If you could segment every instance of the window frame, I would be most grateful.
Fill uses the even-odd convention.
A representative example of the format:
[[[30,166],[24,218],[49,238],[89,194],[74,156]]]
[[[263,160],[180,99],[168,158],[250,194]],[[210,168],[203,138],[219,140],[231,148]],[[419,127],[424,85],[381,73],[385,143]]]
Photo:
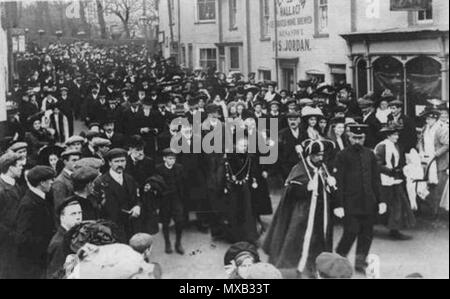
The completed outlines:
[[[217,6],[218,4],[216,0],[196,0],[195,3],[195,18],[196,24],[207,24],[216,23],[217,19]],[[210,2],[214,4],[214,18],[212,19],[201,19],[200,16],[200,4],[208,4],[206,3]]]
[[[426,19],[428,10],[420,10],[415,13],[416,24],[421,25],[433,24],[434,22],[434,14],[433,7],[432,7],[429,9],[431,13],[431,19]],[[423,11],[425,19],[421,20],[420,17],[420,13],[422,13]]]
[[[241,47],[237,46],[231,46],[228,48],[229,56],[229,67],[230,71],[239,71],[241,67]],[[237,59],[238,67],[233,67],[232,62],[233,62],[232,55],[233,57],[232,52],[234,50],[238,51],[237,52],[233,54],[237,54]]]
[[[260,40],[263,41],[269,41],[271,40],[270,31],[270,0],[260,0]],[[267,26],[267,30],[265,30],[265,26]]]
[[[198,54],[199,52],[199,66],[205,70],[208,68],[208,63],[214,61],[216,69],[218,68],[218,49],[216,48],[200,48]],[[206,52],[206,59],[202,59],[202,51],[209,51],[207,50],[214,51],[215,55],[215,60],[208,58],[208,52]],[[206,68],[202,63],[202,62],[206,62]]]
[[[315,31],[314,38],[329,38],[330,35],[329,30],[329,4],[330,4],[329,0],[314,0],[314,14],[315,18],[314,23]],[[320,17],[321,7],[323,7],[326,6],[327,14],[327,21],[326,32],[321,32],[320,29]],[[326,1],[326,5],[325,5],[320,1]]]
[[[237,16],[238,12],[237,3],[239,1],[235,0],[228,0],[229,8],[229,30],[231,31],[235,31],[238,29],[237,20],[238,19]],[[232,5],[234,2],[234,6]]]

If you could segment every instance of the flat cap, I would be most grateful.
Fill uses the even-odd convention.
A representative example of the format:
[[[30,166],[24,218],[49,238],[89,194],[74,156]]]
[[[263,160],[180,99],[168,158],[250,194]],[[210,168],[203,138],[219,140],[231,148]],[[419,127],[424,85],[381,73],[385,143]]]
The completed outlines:
[[[281,103],[279,101],[275,100],[274,100],[270,102],[269,103],[269,107],[273,106],[274,105],[281,106]]]
[[[2,173],[6,172],[9,168],[10,166],[15,165],[16,162],[22,158],[21,156],[13,152],[8,152],[0,157],[0,172]]]
[[[94,137],[92,140],[92,145],[95,147],[111,146],[111,141],[107,139],[98,137]]]
[[[61,158],[63,158],[73,156],[82,156],[82,153],[80,151],[74,150],[67,150],[61,153]]]
[[[341,279],[350,279],[353,275],[353,270],[349,260],[339,255],[332,253],[322,253],[316,260],[316,268],[322,278]]]
[[[117,158],[126,158],[128,154],[124,149],[116,148],[114,149],[112,149],[106,153],[105,158],[110,161]]]
[[[306,98],[301,99],[299,101],[299,105],[302,106],[311,106],[315,103],[314,102],[312,99]]]
[[[250,266],[248,271],[248,275],[247,279],[254,280],[263,280],[282,279],[282,275],[280,271],[274,266],[272,264],[266,263],[257,263]]]
[[[363,124],[352,123],[348,125],[348,127],[351,133],[357,136],[362,136],[366,134],[367,132],[368,126]]]
[[[76,168],[74,172],[72,173],[71,177],[74,182],[81,184],[86,184],[96,179],[99,175],[100,174],[98,170],[94,168],[86,166],[83,166],[79,168]]]
[[[75,136],[71,136],[65,143],[66,146],[70,146],[77,143],[81,143],[83,144],[85,140],[83,137],[76,135]]]
[[[359,107],[362,109],[364,109],[369,108],[374,106],[374,101],[371,100],[367,98],[359,98],[357,102]]]
[[[24,142],[16,142],[12,144],[9,148],[10,151],[16,152],[23,149],[27,149],[28,148],[28,144]]]
[[[224,265],[230,265],[232,261],[243,254],[247,254],[253,257],[255,263],[258,263],[260,261],[260,257],[258,253],[257,248],[255,245],[248,242],[238,242],[240,243],[233,244],[228,250],[225,254],[224,259]]]
[[[290,112],[288,113],[287,113],[285,117],[288,119],[296,118],[300,118],[301,117],[300,113],[296,112]]]
[[[77,161],[74,166],[75,168],[76,169],[84,167],[89,167],[98,170],[104,165],[104,163],[101,159],[93,158],[84,158]]]
[[[36,186],[41,182],[48,181],[46,180],[52,179],[56,176],[56,172],[51,167],[47,166],[37,166],[28,171],[30,172],[26,175],[28,180],[32,186]]]
[[[134,250],[142,254],[143,253],[149,248],[153,245],[154,239],[152,235],[144,233],[140,233],[136,234],[130,239],[129,244]]]
[[[65,199],[61,202],[59,204],[56,208],[56,211],[57,215],[61,215],[62,211],[67,207],[73,205],[80,204],[76,197],[73,196]]]

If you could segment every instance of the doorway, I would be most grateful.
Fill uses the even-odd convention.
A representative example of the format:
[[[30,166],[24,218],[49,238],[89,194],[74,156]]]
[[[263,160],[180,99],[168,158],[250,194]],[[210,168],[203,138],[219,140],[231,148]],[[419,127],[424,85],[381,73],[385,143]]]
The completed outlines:
[[[290,92],[295,91],[295,73],[293,68],[282,68],[282,83],[281,88],[289,91]]]

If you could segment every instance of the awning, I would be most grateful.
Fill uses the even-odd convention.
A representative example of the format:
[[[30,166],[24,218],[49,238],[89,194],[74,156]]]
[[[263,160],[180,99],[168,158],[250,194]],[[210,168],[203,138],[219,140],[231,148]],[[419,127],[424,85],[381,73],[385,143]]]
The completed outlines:
[[[449,30],[450,29],[436,26],[430,27],[418,27],[398,28],[394,28],[381,31],[354,32],[345,34],[341,34],[341,37],[350,42],[361,41],[383,41],[390,40],[388,41],[397,40],[429,39],[440,37],[449,34]]]

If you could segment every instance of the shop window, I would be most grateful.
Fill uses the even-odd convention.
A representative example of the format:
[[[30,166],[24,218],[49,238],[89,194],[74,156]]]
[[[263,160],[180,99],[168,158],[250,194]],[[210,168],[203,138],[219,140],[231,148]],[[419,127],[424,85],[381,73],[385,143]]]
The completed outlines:
[[[237,0],[229,0],[229,6],[230,30],[236,30],[237,28]]]
[[[266,40],[270,39],[269,25],[270,21],[270,0],[260,0],[261,18],[261,39]]]
[[[373,63],[373,71],[374,91],[377,96],[381,95],[385,90],[389,90],[393,93],[396,98],[403,98],[404,94],[404,70],[403,65],[400,61],[393,57],[389,56],[385,56],[378,59]]]
[[[269,70],[259,70],[259,80],[262,81],[270,81],[272,80],[271,71]]]
[[[233,70],[239,70],[240,68],[240,54],[239,47],[230,47],[230,69]]]
[[[210,21],[214,21],[216,18],[216,1],[214,0],[197,0],[197,17],[199,22]]]
[[[368,93],[368,88],[367,67],[367,61],[364,59],[360,59],[357,64],[357,97],[361,97]]]
[[[204,69],[217,69],[217,50],[214,48],[208,48],[206,49],[200,49],[200,66]]]
[[[441,71],[442,65],[434,59],[426,56],[420,56],[411,60],[406,64],[407,86],[407,115],[414,116],[428,105],[427,100],[435,98],[440,99],[442,98],[442,75]]]

